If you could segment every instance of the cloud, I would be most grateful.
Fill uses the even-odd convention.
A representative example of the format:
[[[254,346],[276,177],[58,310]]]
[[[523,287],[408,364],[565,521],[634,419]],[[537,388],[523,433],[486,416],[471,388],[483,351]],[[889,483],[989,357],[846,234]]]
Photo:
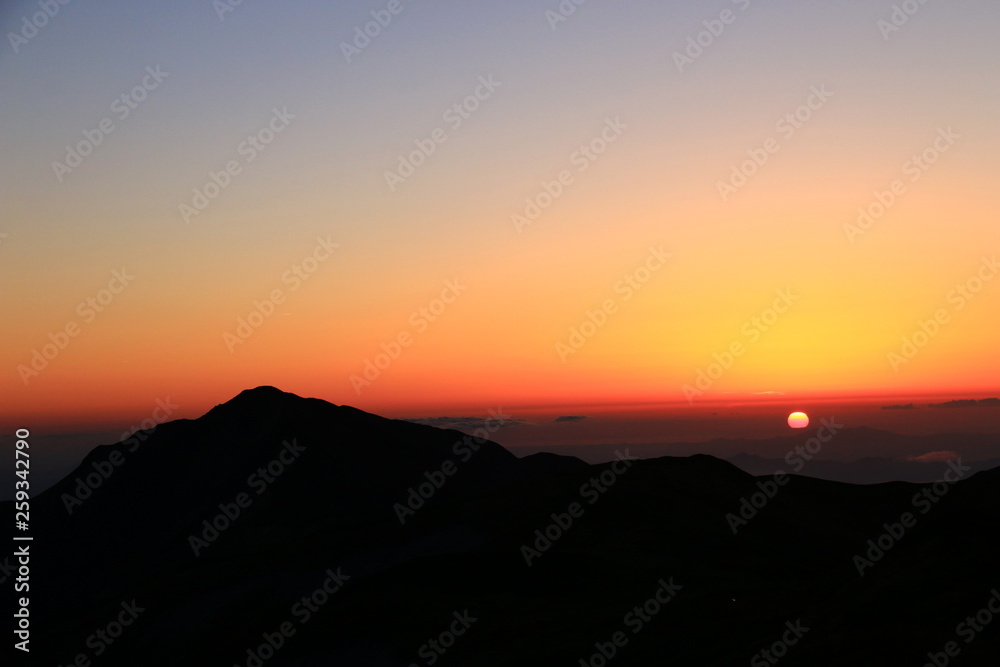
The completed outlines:
[[[909,457],[905,459],[907,461],[923,463],[938,463],[945,462],[957,459],[960,457],[959,453],[952,451],[933,451],[914,457]]]
[[[433,417],[410,419],[404,419],[403,421],[427,425],[443,429],[449,429],[461,431],[470,431],[483,427],[488,420],[491,425],[495,425],[495,419],[491,417],[463,417],[441,416],[439,417]],[[528,423],[523,420],[505,418],[502,427],[524,425]]]
[[[973,399],[965,400],[956,400],[935,404],[929,404],[930,407],[941,408],[954,408],[977,407],[1000,407],[1000,398],[988,398],[977,401]]]
[[[882,406],[882,410],[897,410],[912,409],[916,409],[916,406],[912,403],[908,404],[902,405],[896,405]]]
[[[573,422],[585,420],[588,417],[584,416],[574,415],[568,416],[559,416],[553,421],[558,422]]]

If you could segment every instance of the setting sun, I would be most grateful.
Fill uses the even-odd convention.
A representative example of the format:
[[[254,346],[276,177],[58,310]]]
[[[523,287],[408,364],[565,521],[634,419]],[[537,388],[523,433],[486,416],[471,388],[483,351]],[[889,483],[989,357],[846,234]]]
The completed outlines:
[[[803,412],[794,412],[788,416],[788,424],[791,428],[796,429],[806,428],[809,424],[809,417]]]

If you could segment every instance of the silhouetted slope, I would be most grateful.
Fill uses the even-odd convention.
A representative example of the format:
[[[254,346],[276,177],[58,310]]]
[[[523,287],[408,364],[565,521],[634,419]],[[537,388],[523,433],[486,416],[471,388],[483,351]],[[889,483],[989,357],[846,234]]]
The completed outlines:
[[[443,461],[452,460],[462,473],[447,477],[432,499],[437,502],[519,478],[521,469],[518,459],[493,442],[478,443],[462,433],[388,419],[314,399],[305,399],[268,387],[245,391],[228,403],[215,407],[200,419],[163,423],[133,450],[125,444],[96,448],[73,473],[34,500],[35,525],[54,533],[59,540],[80,545],[81,571],[67,570],[64,585],[71,592],[79,580],[91,580],[90,591],[107,585],[82,574],[92,564],[114,571],[117,580],[143,576],[153,564],[165,566],[193,553],[186,537],[202,532],[202,522],[220,513],[219,505],[236,503],[238,493],[245,493],[253,502],[226,533],[225,548],[248,548],[285,539],[315,525],[357,522],[370,515],[393,517],[392,506],[407,501],[408,490],[429,482],[425,472],[440,478]],[[113,471],[82,503],[72,500],[81,480],[95,474],[95,464]],[[134,557],[124,567],[113,563],[115,552],[127,548]],[[122,457],[119,467],[107,463],[115,451]]]
[[[663,456],[686,456],[698,453],[708,453],[731,461],[752,474],[772,474],[777,470],[794,471],[803,464],[801,474],[844,482],[868,484],[891,480],[902,480],[920,482],[933,481],[945,464],[942,460],[952,452],[975,464],[980,471],[1000,464],[1000,436],[988,434],[966,434],[902,435],[866,427],[845,427],[818,449],[816,458],[804,459],[797,452],[816,433],[809,428],[805,433],[762,439],[716,439],[700,442],[674,442],[629,444],[632,454],[642,458],[655,458]],[[624,444],[578,445],[560,445],[559,451],[592,463],[609,461]],[[515,453],[522,456],[535,453],[545,447],[532,445],[511,448]]]
[[[587,465],[575,459],[545,455],[518,459],[493,442],[476,443],[462,433],[393,420],[264,387],[242,393],[198,419],[162,424],[134,449],[129,442],[94,450],[73,474],[33,501],[33,658],[66,665],[83,652],[99,665],[239,664],[285,621],[296,631],[264,665],[427,665],[422,649],[466,609],[476,620],[435,665],[579,665],[620,630],[629,641],[613,658],[614,665],[743,665],[782,636],[786,622],[800,621],[810,629],[781,661],[782,665],[844,665],[920,664],[955,637],[955,623],[984,606],[997,580],[1000,470],[991,470],[952,485],[922,513],[914,497],[930,488],[901,482],[863,487],[793,476],[782,486],[707,455]],[[133,598],[145,611],[100,657],[86,642]],[[905,512],[920,516],[860,577],[854,559]],[[683,586],[636,634],[624,622],[627,613],[653,596],[664,581]],[[78,483],[116,453],[123,460],[89,497],[67,514],[64,503]],[[351,578],[303,623],[292,610],[338,569]],[[961,650],[965,664],[981,664],[998,650],[998,632],[984,632]],[[732,518],[752,499],[762,505],[734,532]],[[243,492],[250,500],[235,519],[223,515]],[[257,471],[282,459],[287,458],[264,485]],[[215,538],[205,537],[204,520],[221,525]],[[206,538],[193,550],[190,535]],[[415,510],[400,513],[410,497]]]
[[[801,474],[814,478],[858,484],[875,484],[890,481],[907,481],[919,483],[933,482],[938,479],[947,468],[947,463],[939,460],[927,461],[912,461],[868,457],[849,462],[814,459],[802,467]],[[753,475],[772,475],[778,470],[790,471],[795,469],[782,459],[767,459],[752,455],[742,454],[726,459],[730,462]],[[1000,466],[1000,459],[973,462],[961,457],[966,464],[972,467],[973,471],[986,471]]]

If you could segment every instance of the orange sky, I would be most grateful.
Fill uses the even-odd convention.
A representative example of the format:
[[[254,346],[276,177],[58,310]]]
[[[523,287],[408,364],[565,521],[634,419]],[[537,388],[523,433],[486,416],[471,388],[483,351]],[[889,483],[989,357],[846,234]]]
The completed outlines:
[[[223,23],[185,7],[108,20],[100,8],[79,6],[0,63],[5,84],[2,241],[4,344],[0,352],[3,427],[34,423],[76,425],[150,413],[157,399],[172,398],[191,417],[249,387],[265,384],[377,412],[443,414],[498,406],[649,402],[675,404],[749,398],[767,392],[816,397],[924,394],[978,397],[998,394],[1000,301],[995,187],[1000,141],[997,125],[995,6],[926,6],[905,29],[885,40],[875,25],[889,9],[851,0],[839,8],[753,6],[691,66],[678,72],[671,54],[702,28],[702,10],[644,3],[584,9],[553,31],[538,9],[521,2],[495,8],[416,5],[357,59],[347,63],[336,46],[366,14],[341,7],[288,10],[245,5]],[[60,180],[52,170],[106,116],[116,124],[81,164]],[[231,161],[240,168],[202,212],[185,222],[180,209]],[[123,119],[109,103],[143,83],[147,64],[170,73]],[[393,190],[385,177],[440,129],[433,152]],[[250,161],[242,141],[275,126],[274,117],[292,117]],[[240,338],[240,320],[263,316],[247,339]],[[20,21],[18,10],[6,11],[4,26]],[[859,226],[859,208],[877,214]]]

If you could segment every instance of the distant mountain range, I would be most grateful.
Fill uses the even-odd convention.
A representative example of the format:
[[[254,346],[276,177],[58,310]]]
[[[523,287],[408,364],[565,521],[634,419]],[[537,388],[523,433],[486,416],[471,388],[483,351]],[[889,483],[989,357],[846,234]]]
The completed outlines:
[[[635,460],[637,452],[620,450],[604,465],[546,453],[519,458],[485,437],[497,426],[489,420],[469,434],[369,414],[259,386],[193,420],[178,420],[90,453],[70,475],[31,501],[31,664],[156,665],[484,665],[921,665],[950,648],[959,651],[961,664],[992,665],[1000,652],[1000,631],[959,624],[986,608],[1000,583],[1000,469],[979,472],[936,458],[937,485],[894,483],[860,486],[802,477],[756,477],[711,456]],[[0,577],[16,578],[15,543],[0,560]],[[775,461],[744,458],[741,464],[770,470]],[[885,451],[895,452],[892,436],[868,432],[858,437],[885,438]]]
[[[822,479],[859,484],[870,484],[893,481],[931,482],[939,478],[949,459],[961,458],[975,473],[1000,466],[1000,436],[987,434],[969,434],[903,435],[867,427],[841,429],[826,443],[813,443],[812,448],[802,449],[814,434],[811,429],[804,434],[762,439],[715,439],[703,442],[605,445],[560,445],[559,451],[591,463],[603,463],[613,459],[615,451],[627,446],[633,454],[643,459],[667,456],[686,456],[707,452],[729,461],[741,469],[754,475],[770,475],[780,470]],[[537,445],[511,448],[515,454],[528,455],[548,450]]]

